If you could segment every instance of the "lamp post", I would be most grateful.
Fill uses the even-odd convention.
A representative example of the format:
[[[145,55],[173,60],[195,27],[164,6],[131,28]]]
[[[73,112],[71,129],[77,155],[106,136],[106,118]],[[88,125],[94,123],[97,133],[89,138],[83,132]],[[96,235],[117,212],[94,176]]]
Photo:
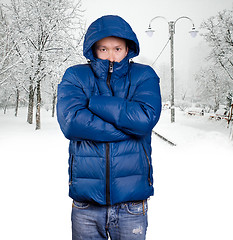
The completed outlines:
[[[151,38],[154,32],[154,31],[151,27],[152,22],[156,19],[161,18],[165,20],[168,23],[169,31],[170,48],[171,54],[170,53],[171,61],[171,101],[170,99],[171,105],[171,123],[175,122],[175,116],[174,97],[174,42],[175,26],[178,20],[183,19],[188,19],[192,24],[192,29],[188,32],[190,33],[192,37],[196,37],[198,31],[195,30],[195,27],[193,22],[191,18],[184,16],[178,18],[174,21],[168,21],[165,17],[161,16],[157,16],[152,19],[151,20],[149,24],[148,30],[146,30],[146,32]]]

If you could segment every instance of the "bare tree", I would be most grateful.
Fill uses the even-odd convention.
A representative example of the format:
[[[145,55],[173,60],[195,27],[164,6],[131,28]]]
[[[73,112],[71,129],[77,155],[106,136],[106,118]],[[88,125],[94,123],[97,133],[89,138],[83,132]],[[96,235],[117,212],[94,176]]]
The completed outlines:
[[[196,76],[197,88],[197,96],[199,99],[199,101],[211,107],[215,112],[219,109],[219,105],[221,104],[225,105],[227,111],[229,107],[228,107],[227,103],[227,98],[233,91],[233,38],[232,34],[233,30],[233,10],[225,10],[208,19],[201,24],[201,28],[203,29],[202,35],[210,47],[210,53],[206,60],[207,60],[206,67],[199,72]]]
[[[14,48],[15,50],[15,45],[11,40],[11,35],[12,35],[6,15],[3,11],[2,7],[0,5],[0,86],[7,82],[8,78],[8,74],[9,70],[10,70],[18,64],[17,59],[16,57],[15,59],[15,53]]]
[[[52,81],[51,77],[54,70],[52,66],[60,61],[64,63],[64,59],[72,59],[73,55],[79,56],[79,52],[80,48],[76,46],[77,42],[80,42],[84,30],[84,26],[81,7],[81,0],[80,0],[75,4],[70,0],[18,0],[11,0],[10,12],[12,21],[11,24],[12,32],[14,33],[12,38],[15,45],[15,49],[19,56],[23,56],[22,59],[24,66],[24,76],[28,79],[26,87],[29,93],[28,108],[28,114],[27,121],[32,124],[33,118],[34,97],[36,92],[36,129],[40,129],[41,119],[40,112],[42,100],[41,93],[41,85],[45,80]]]
[[[233,80],[233,9],[229,10],[225,10],[210,18],[202,23],[201,27],[204,31],[203,35],[205,40],[209,43],[211,50],[209,57],[211,59],[225,71],[230,79]]]
[[[208,67],[210,68],[203,69],[196,75],[197,89],[197,96],[200,102],[210,107],[216,112],[219,108],[220,104],[225,104],[227,92],[229,91],[230,87],[229,83],[226,79],[226,75],[224,79],[224,75],[221,70],[218,69],[218,70],[214,67]]]

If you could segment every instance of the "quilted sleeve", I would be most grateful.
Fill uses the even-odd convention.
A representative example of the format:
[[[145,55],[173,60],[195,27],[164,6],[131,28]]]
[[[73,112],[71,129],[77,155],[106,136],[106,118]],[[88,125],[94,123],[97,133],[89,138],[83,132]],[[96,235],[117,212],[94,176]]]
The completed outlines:
[[[142,137],[148,134],[153,128],[158,121],[160,116],[161,110],[161,96],[160,92],[159,79],[155,72],[149,66],[148,68],[149,74],[141,74],[140,81],[139,80],[132,98],[129,100],[112,96],[94,96],[90,98],[89,104],[89,108],[91,111],[102,119],[108,122],[113,124],[116,128],[121,130],[128,134],[135,135],[139,137]]]
[[[87,107],[88,103],[88,99],[83,90],[83,88],[74,74],[72,68],[69,68],[65,73],[61,82],[58,87],[57,114],[58,121],[61,129],[66,138],[79,141],[82,140],[90,140],[103,142],[107,141],[108,142],[125,140],[130,138],[130,136],[115,128],[112,124],[105,121],[100,118],[92,113]]]

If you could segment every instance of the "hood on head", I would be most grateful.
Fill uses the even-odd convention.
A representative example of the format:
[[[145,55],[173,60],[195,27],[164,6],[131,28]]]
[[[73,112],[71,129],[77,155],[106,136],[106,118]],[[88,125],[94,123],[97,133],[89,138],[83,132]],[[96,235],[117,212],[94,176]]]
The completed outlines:
[[[136,57],[139,53],[139,43],[136,34],[135,34],[130,26],[125,20],[118,16],[112,15],[108,15],[100,18],[99,18],[90,25],[85,35],[85,37],[83,47],[83,54],[87,59],[94,60],[94,56],[92,51],[92,47],[94,43],[106,37],[112,36],[117,37],[123,38],[127,40],[127,45],[129,48],[128,57],[131,58]]]

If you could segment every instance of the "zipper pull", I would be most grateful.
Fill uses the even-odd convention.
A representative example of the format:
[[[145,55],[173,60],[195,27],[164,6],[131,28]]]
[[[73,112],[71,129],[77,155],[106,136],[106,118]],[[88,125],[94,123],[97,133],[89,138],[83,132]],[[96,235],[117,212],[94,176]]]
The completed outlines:
[[[109,66],[109,73],[112,73],[113,71],[113,64],[115,63],[110,61]]]

